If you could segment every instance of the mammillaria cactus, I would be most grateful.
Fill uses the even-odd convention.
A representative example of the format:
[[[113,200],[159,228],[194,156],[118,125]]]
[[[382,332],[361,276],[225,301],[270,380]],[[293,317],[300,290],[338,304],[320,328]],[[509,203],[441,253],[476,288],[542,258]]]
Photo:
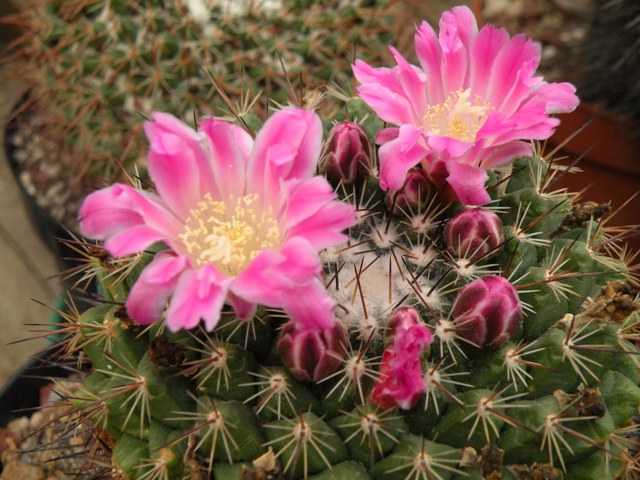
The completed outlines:
[[[22,142],[41,141],[35,158],[32,150],[25,159],[25,171],[33,161],[43,161],[51,167],[33,173],[33,178],[23,178],[28,185],[45,183],[45,191],[58,182],[58,197],[64,198],[69,211],[53,210],[57,220],[66,215],[66,225],[74,225],[78,202],[85,194],[96,187],[97,179],[122,179],[121,164],[131,173],[135,162],[144,167],[145,145],[140,140],[139,115],[152,111],[162,111],[184,116],[220,114],[228,109],[218,89],[231,96],[239,113],[246,113],[250,103],[253,112],[266,109],[270,101],[287,103],[288,81],[308,91],[320,91],[333,82],[349,84],[354,51],[371,60],[378,58],[390,36],[393,16],[387,1],[335,0],[316,2],[307,0],[247,1],[212,0],[166,1],[78,0],[30,0],[13,22],[25,27],[23,36],[10,46],[5,60],[19,58],[23,60],[10,70],[31,88],[25,107],[32,103],[35,114],[20,123],[28,122]],[[337,107],[325,102],[325,117],[330,117]],[[49,195],[38,200],[44,202],[52,201]]]
[[[397,56],[399,68],[376,70],[357,63],[364,98],[377,112],[388,104],[412,107],[412,121],[426,114],[426,124],[406,127],[407,111],[397,110],[398,131],[388,131],[360,98],[349,99],[349,114],[382,144],[380,179],[373,154],[367,176],[345,186],[338,178],[334,189],[315,171],[323,148],[320,120],[310,109],[287,107],[271,115],[257,133],[220,119],[203,119],[195,130],[168,114],[156,114],[144,127],[151,146],[148,161],[155,192],[118,183],[90,195],[82,206],[80,224],[85,235],[104,241],[104,249],[87,248],[87,272],[98,277],[104,301],[81,315],[68,315],[63,355],[83,352],[93,366],[77,391],[65,393],[79,422],[95,430],[94,450],[106,451],[108,470],[114,478],[317,479],[632,479],[639,468],[636,415],[640,402],[638,300],[634,272],[602,218],[580,218],[570,211],[576,195],[550,189],[560,168],[524,140],[550,134],[556,122],[545,113],[576,104],[570,86],[543,83],[533,76],[536,46],[488,26],[477,32],[471,12],[462,6],[444,14],[439,39],[423,23],[416,37],[429,57],[420,59],[429,77]],[[495,245],[495,229],[473,229],[473,235],[489,234],[491,248],[464,258],[444,240],[448,222],[455,222],[467,203],[483,203],[502,223],[502,239]],[[409,168],[424,169],[432,183],[424,204],[398,211],[385,200],[392,186],[402,187]],[[450,127],[436,134],[432,112],[421,93],[433,81],[458,95],[455,106],[435,123]],[[477,166],[464,163],[482,150],[507,166],[496,172],[491,162]],[[446,63],[448,84],[433,76],[435,61]],[[501,135],[468,139],[483,129],[488,121]],[[508,86],[509,106],[492,104]],[[480,70],[476,57],[494,58]],[[375,82],[385,83],[377,98],[373,95]],[[468,99],[483,105],[481,116]],[[431,163],[449,174],[435,175]],[[434,101],[448,102],[448,91]]]

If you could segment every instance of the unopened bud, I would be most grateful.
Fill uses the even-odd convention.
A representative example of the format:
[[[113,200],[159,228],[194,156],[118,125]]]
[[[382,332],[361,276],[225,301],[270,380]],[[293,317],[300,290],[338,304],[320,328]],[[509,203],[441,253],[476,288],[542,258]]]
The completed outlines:
[[[323,164],[324,171],[328,179],[333,182],[341,182],[345,184],[352,184],[360,178],[364,178],[370,168],[371,150],[368,136],[362,126],[353,122],[342,122],[335,125],[329,133],[327,151],[327,155]]]
[[[522,306],[516,289],[508,280],[499,276],[488,276],[475,280],[464,287],[458,294],[452,308],[452,315],[455,322],[457,334],[478,346],[491,347],[498,347],[508,340],[515,332],[521,323],[523,318]]]
[[[340,321],[336,321],[334,327],[323,330],[313,330],[299,331],[291,321],[284,325],[277,343],[277,351],[284,365],[297,380],[317,382],[335,372],[341,364],[345,352],[344,348],[347,343],[347,329]]]
[[[469,260],[475,260],[496,252],[504,241],[503,228],[502,222],[496,214],[488,210],[477,208],[472,208],[463,211],[449,220],[445,228],[445,240],[449,251],[455,256]]]
[[[412,168],[407,173],[404,184],[398,191],[387,191],[385,199],[388,208],[392,209],[396,213],[400,213],[409,214],[424,211],[424,207],[432,193],[432,185],[422,169],[420,168]]]

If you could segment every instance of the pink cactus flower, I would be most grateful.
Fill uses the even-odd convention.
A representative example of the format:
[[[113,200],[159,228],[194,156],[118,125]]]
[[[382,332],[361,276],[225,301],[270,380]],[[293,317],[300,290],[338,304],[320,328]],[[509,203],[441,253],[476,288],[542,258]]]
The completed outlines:
[[[452,313],[455,322],[457,334],[477,345],[490,348],[498,347],[510,339],[522,323],[523,317],[522,306],[516,289],[508,280],[499,276],[487,276],[475,280],[460,290],[453,304]]]
[[[371,396],[372,403],[386,409],[398,407],[407,410],[413,408],[418,400],[425,390],[421,360],[422,351],[434,340],[430,331],[423,323],[417,323],[405,328],[400,328],[395,331],[395,335],[392,339],[392,343],[383,353],[380,369],[380,377],[373,389]]]
[[[322,268],[317,251],[345,240],[343,230],[356,223],[354,208],[338,201],[326,179],[314,175],[322,144],[321,121],[314,112],[286,107],[269,118],[254,140],[241,127],[213,118],[204,119],[196,132],[168,113],[155,113],[144,129],[149,140],[148,169],[158,193],[144,192],[123,184],[117,184],[88,195],[80,209],[80,228],[84,236],[105,241],[105,248],[117,258],[139,252],[156,242],[163,242],[168,248],[158,253],[133,286],[126,302],[127,313],[140,324],[149,324],[160,319],[168,300],[166,319],[169,330],[192,329],[202,320],[209,332],[216,327],[224,304],[232,306],[240,319],[248,319],[259,305],[283,308],[300,330],[333,328],[335,302],[328,296],[319,278]]]
[[[510,38],[506,31],[487,25],[479,31],[473,14],[467,7],[456,7],[441,16],[439,37],[425,21],[416,29],[415,46],[421,68],[408,63],[403,56],[390,46],[398,66],[391,68],[374,68],[359,59],[352,68],[359,84],[358,94],[383,120],[398,127],[383,130],[375,137],[380,146],[380,185],[385,190],[401,189],[408,170],[419,162],[436,185],[446,181],[453,189],[462,203],[468,205],[484,205],[490,199],[485,187],[487,170],[531,153],[531,146],[526,140],[546,139],[552,134],[559,121],[548,114],[572,111],[578,103],[574,87],[567,83],[547,83],[534,74],[538,66],[541,52],[540,45],[520,35]]]

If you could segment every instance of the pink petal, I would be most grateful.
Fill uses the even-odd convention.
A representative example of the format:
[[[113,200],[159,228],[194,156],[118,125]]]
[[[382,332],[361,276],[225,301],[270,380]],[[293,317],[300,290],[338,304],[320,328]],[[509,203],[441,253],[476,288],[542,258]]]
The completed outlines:
[[[125,184],[116,184],[91,194],[86,198],[80,208],[79,214],[80,228],[82,235],[94,239],[106,241],[108,250],[115,256],[125,255],[142,250],[157,241],[162,240],[169,244],[176,244],[175,240],[183,225],[166,206],[157,195],[136,190]],[[134,243],[128,246],[129,241]]]
[[[212,168],[207,154],[202,145],[202,138],[199,134],[176,118],[169,114],[163,113],[153,113],[153,121],[145,123],[144,128],[150,142],[148,157],[148,167],[150,176],[154,182],[159,194],[171,208],[175,212],[182,218],[186,218],[189,214],[189,210],[208,192],[215,192],[215,184],[213,179]]]
[[[279,252],[272,250],[264,250],[255,257],[249,266],[239,273],[231,285],[231,291],[245,301],[252,303],[278,308],[284,304],[284,299],[292,290],[300,292],[320,274],[322,267],[316,249],[305,239],[298,237],[293,237],[288,240]]]
[[[375,144],[381,145],[395,139],[399,136],[399,128],[384,128],[378,132],[375,136]]]
[[[251,318],[255,315],[257,309],[257,305],[253,303],[247,302],[242,299],[236,295],[229,291],[227,295],[227,303],[232,306],[236,315],[239,320],[247,320]]]
[[[291,108],[285,108],[271,116],[264,124],[257,136],[252,154],[249,161],[248,176],[249,190],[258,193],[265,192],[267,196],[275,194],[279,189],[281,181],[292,179],[308,178],[314,173],[320,154],[322,142],[322,127],[320,119],[314,111]]]
[[[200,321],[204,319],[206,331],[212,331],[219,321],[222,307],[225,301],[231,279],[223,276],[211,265],[205,265],[197,270],[188,269],[183,272],[178,281],[167,312],[166,321],[169,330],[175,332],[181,329],[191,329],[197,326]]]
[[[493,148],[484,150],[481,156],[482,160],[480,166],[484,169],[488,170],[498,166],[506,164],[515,159],[532,155],[532,147],[530,143],[521,141],[515,141]]]
[[[497,56],[493,61],[493,65],[491,71],[491,76],[488,85],[488,90],[484,98],[492,104],[498,111],[502,111],[506,107],[504,101],[508,100],[507,95],[518,81],[523,65],[528,64],[527,71],[532,73],[535,69],[540,59],[540,44],[535,43],[521,35],[516,35],[498,52]],[[516,103],[524,99],[515,99]]]
[[[486,25],[479,32],[472,46],[469,84],[472,89],[472,94],[477,94],[487,101],[488,98],[493,61],[501,50],[505,48],[509,41],[509,34],[503,29],[498,29],[490,25]]]
[[[469,7],[465,6],[457,6],[448,11],[443,12],[439,25],[441,36],[440,41],[443,49],[445,48],[443,44],[442,33],[453,29],[459,40],[466,49],[469,49],[478,33],[478,28],[475,16]]]
[[[335,300],[329,296],[324,286],[317,278],[302,288],[295,290],[289,290],[283,297],[282,308],[294,323],[296,329],[302,331],[315,331],[333,328],[336,322],[334,312],[336,304]]]
[[[448,12],[444,12],[441,18],[439,26],[439,42],[442,52],[441,71],[444,93],[453,92],[465,87],[468,80],[469,53],[473,39],[477,32],[477,24],[471,11],[466,7],[457,7]]]
[[[426,95],[426,75],[422,70],[408,63],[404,57],[392,47],[389,47],[398,65],[397,71],[402,91],[405,97],[409,102],[412,109],[413,124],[419,125],[422,124],[422,118],[426,109],[427,102]]]
[[[574,86],[568,83],[544,83],[535,90],[535,94],[545,97],[546,103],[545,113],[565,113],[573,111],[577,107],[579,100],[575,93],[576,90]]]
[[[164,235],[156,231],[150,229],[145,225],[137,225],[123,231],[117,235],[105,240],[104,247],[108,252],[115,257],[120,257],[140,252],[154,243],[164,240]]]
[[[412,99],[407,98],[401,83],[398,67],[392,69],[388,68],[373,68],[361,60],[357,60],[352,68],[355,76],[360,84],[356,89],[359,95],[378,115],[384,121],[397,125],[414,122],[414,112],[412,106]]]
[[[532,59],[523,63],[517,72],[516,77],[509,91],[503,95],[502,104],[500,110],[504,115],[510,115],[518,110],[521,105],[530,95],[533,88],[541,82],[541,78],[533,76],[539,62],[538,59]]]
[[[530,98],[512,115],[507,119],[512,126],[510,130],[499,136],[496,140],[497,143],[505,143],[512,140],[529,139],[545,139],[552,135],[555,128],[559,123],[558,119],[549,117],[545,112],[546,102],[544,98],[536,96]]]
[[[505,136],[517,137],[516,130],[517,125],[515,121],[499,112],[491,111],[486,120],[476,135],[476,145],[484,147],[492,146],[497,143],[505,143],[499,140],[501,137]]]
[[[403,186],[408,170],[420,162],[425,156],[427,152],[424,146],[420,143],[421,135],[421,131],[411,125],[404,125],[400,128],[398,138],[388,142],[381,146],[379,150],[380,170],[380,185],[383,190],[398,190]]]
[[[447,168],[449,175],[446,180],[451,186],[455,192],[460,202],[465,205],[484,205],[490,201],[490,197],[484,186],[488,178],[486,171],[480,168],[452,161],[447,163]]]
[[[253,145],[252,137],[243,129],[236,125],[231,124],[225,121],[208,118],[200,123],[199,130],[207,136],[212,157],[212,164],[214,179],[219,198],[226,199],[231,195],[238,197],[244,195],[246,180],[245,168]]]
[[[355,209],[352,205],[340,202],[334,201],[324,205],[314,214],[292,227],[286,234],[290,237],[297,237],[304,238],[318,250],[344,242],[348,237],[343,232],[348,228],[354,226],[357,222],[355,213]]]
[[[442,51],[436,35],[432,27],[424,20],[416,30],[415,41],[415,50],[421,66],[425,72],[427,77],[427,99],[430,104],[438,104],[444,102],[449,92],[445,92],[442,83],[441,69],[442,57]]]
[[[463,141],[450,137],[438,135],[429,135],[427,138],[427,143],[432,150],[441,152],[445,152],[448,157],[460,157],[473,146],[471,143]]]
[[[290,186],[291,190],[287,196],[288,200],[284,215],[288,237],[300,237],[305,238],[318,250],[344,241],[346,237],[341,232],[356,224],[355,209],[352,205],[337,201],[335,193],[324,177],[317,176],[309,180],[297,182]]]
[[[185,270],[187,262],[185,256],[176,256],[172,253],[166,252],[159,252],[151,263],[143,270],[127,297],[126,306],[128,315],[137,322],[143,325],[151,324],[160,318],[168,299],[175,288],[180,274]]]

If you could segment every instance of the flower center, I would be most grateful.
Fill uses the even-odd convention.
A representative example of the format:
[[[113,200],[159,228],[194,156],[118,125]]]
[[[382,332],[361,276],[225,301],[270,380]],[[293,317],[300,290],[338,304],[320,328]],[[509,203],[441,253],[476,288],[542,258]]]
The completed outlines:
[[[489,111],[493,109],[490,103],[483,101],[481,97],[476,95],[472,102],[470,99],[471,93],[470,89],[460,89],[454,92],[450,92],[446,101],[440,104],[429,106],[423,118],[423,126],[425,131],[432,134],[450,137],[465,142],[474,142],[477,133],[487,119]]]
[[[191,260],[199,267],[212,263],[220,272],[234,277],[253,260],[262,249],[278,247],[281,240],[281,232],[271,206],[265,209],[260,205],[258,194],[251,194],[236,198],[232,194],[227,201],[215,201],[208,192],[195,208],[191,209],[188,217],[184,224],[184,232],[178,236],[184,245]]]

